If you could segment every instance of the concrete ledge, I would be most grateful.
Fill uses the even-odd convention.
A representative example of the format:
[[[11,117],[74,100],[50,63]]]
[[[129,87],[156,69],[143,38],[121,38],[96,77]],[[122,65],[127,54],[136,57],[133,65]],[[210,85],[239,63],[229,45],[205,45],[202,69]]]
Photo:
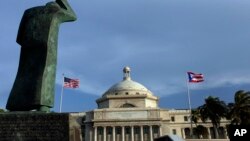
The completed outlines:
[[[72,118],[69,113],[53,113],[31,112],[10,112],[8,113],[1,113],[0,116],[0,134],[1,140],[8,141],[72,141],[71,137],[75,138],[75,135],[71,135],[72,133],[73,128],[71,124],[72,122]],[[80,138],[78,140],[82,138],[80,136]]]

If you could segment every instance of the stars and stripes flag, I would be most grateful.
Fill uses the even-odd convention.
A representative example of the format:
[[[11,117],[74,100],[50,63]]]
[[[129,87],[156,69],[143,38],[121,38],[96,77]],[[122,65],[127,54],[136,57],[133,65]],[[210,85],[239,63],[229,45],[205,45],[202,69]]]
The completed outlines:
[[[78,80],[80,79],[73,79],[65,77],[64,78],[64,86],[62,87],[67,88],[79,88],[80,81]]]
[[[187,72],[188,76],[189,82],[193,83],[197,83],[202,82],[204,81],[204,77],[203,74],[199,73]]]

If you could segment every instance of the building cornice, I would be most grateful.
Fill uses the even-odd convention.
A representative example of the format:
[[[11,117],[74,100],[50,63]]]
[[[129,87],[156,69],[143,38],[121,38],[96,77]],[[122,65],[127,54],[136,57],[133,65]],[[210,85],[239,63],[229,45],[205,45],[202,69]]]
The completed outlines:
[[[154,96],[150,96],[145,94],[146,95],[107,95],[96,100],[97,103],[112,99],[140,99],[142,98],[154,100],[158,101],[158,97]]]

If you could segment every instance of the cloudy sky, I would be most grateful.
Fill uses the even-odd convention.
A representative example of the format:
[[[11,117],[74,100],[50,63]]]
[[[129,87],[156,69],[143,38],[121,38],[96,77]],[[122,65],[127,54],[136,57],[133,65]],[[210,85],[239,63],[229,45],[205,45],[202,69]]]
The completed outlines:
[[[198,84],[190,84],[191,99],[193,108],[203,104],[203,99],[209,95],[216,96],[227,102],[233,101],[233,94],[240,89],[250,91],[250,61],[249,57],[250,49],[250,0],[68,0],[78,17],[77,21],[68,23],[63,23],[60,27],[58,46],[58,58],[55,99],[55,106],[52,111],[59,111],[59,99],[61,91],[62,79],[62,73],[71,78],[79,78],[82,83],[79,89],[64,89],[63,112],[69,112],[86,111],[96,108],[95,100],[99,97],[110,87],[114,84],[122,80],[122,70],[124,66],[130,66],[132,70],[132,79],[141,83],[153,92],[156,96],[160,97],[160,106],[163,108],[188,108],[187,99],[187,78],[186,71],[192,71],[205,74],[205,82]],[[4,108],[15,78],[18,66],[20,51],[20,47],[16,42],[16,37],[20,21],[24,10],[36,6],[43,5],[50,0],[3,0],[0,5],[0,45],[1,49],[0,56],[0,108]]]

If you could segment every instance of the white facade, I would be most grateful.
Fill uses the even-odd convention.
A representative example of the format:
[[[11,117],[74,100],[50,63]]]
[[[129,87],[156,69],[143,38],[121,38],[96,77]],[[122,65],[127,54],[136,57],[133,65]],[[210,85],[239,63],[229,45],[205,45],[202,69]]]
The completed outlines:
[[[84,129],[84,135],[83,139],[86,141],[153,141],[153,139],[164,135],[175,134],[185,139],[190,137],[190,130],[191,126],[189,117],[191,112],[188,110],[174,110],[162,109],[158,107],[158,97],[154,96],[152,92],[145,87],[139,83],[131,80],[130,73],[130,68],[125,67],[123,71],[124,73],[124,77],[122,81],[114,85],[104,93],[102,97],[96,100],[99,108],[92,111],[86,112],[86,116],[83,123]],[[203,135],[203,138],[214,138],[211,136],[212,128],[211,123],[201,124],[207,128],[207,133]],[[223,128],[221,128],[221,138],[227,138],[224,126],[228,122],[226,121],[221,124]],[[192,125],[194,127],[196,125]]]

